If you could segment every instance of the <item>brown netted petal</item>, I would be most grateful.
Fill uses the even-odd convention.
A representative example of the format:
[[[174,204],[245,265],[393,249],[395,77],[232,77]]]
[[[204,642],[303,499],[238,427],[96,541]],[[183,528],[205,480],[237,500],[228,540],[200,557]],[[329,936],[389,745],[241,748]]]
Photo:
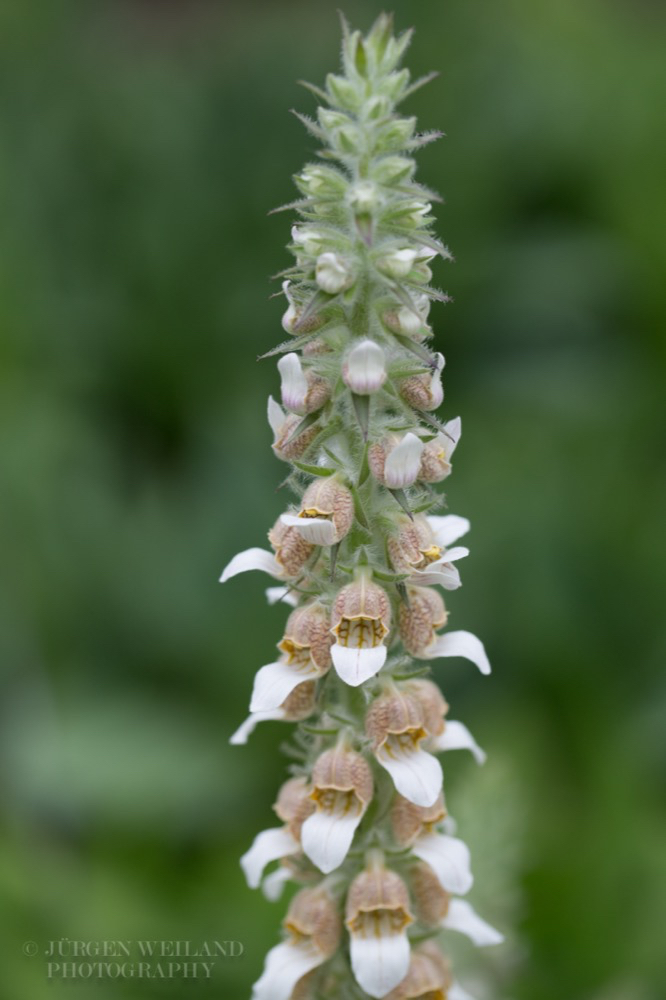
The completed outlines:
[[[333,607],[331,619],[331,625],[334,629],[344,619],[368,618],[380,621],[388,631],[391,620],[391,606],[388,596],[380,586],[364,577],[344,587],[338,592]]]
[[[384,471],[386,456],[386,450],[383,444],[375,443],[370,446],[368,453],[368,462],[371,473],[378,482],[385,484]]]
[[[363,805],[367,805],[373,797],[373,781],[371,768],[361,754],[339,747],[323,752],[316,762],[312,773],[313,799],[320,792],[331,789],[346,792],[354,792]]]
[[[282,425],[272,447],[276,455],[280,458],[287,461],[296,460],[302,457],[321,429],[317,424],[312,424],[293,438],[290,438],[303,418],[295,414],[289,414]]]
[[[331,349],[323,340],[316,338],[304,346],[302,350],[303,357],[313,357],[332,352]]]
[[[389,539],[387,545],[393,568],[400,572],[410,572],[416,569],[421,569],[440,558],[441,550],[436,544],[434,536],[426,517],[417,515],[412,521],[408,517],[401,518],[398,522],[398,533]]]
[[[440,735],[444,730],[445,724],[444,719],[449,707],[438,686],[432,681],[425,679],[419,679],[408,683],[405,687],[406,691],[418,700],[423,712],[424,725],[429,735],[434,736]]]
[[[305,398],[304,407],[304,413],[309,413],[314,412],[322,407],[327,401],[331,394],[331,387],[328,381],[316,375],[312,372],[308,371],[306,377],[308,388]]]
[[[288,826],[294,837],[298,840],[303,822],[315,810],[315,805],[310,796],[311,790],[306,779],[302,777],[296,777],[289,780],[282,785],[278,793],[278,797],[273,807],[278,817]]]
[[[373,742],[373,750],[377,750],[391,734],[412,733],[415,739],[423,738],[426,734],[422,706],[416,698],[403,692],[392,692],[382,695],[373,701],[367,712],[365,720],[365,729],[368,736]]]
[[[315,479],[306,490],[301,501],[301,516],[312,517],[330,517],[336,529],[337,541],[341,540],[348,532],[353,522],[354,516],[354,505],[351,491],[334,477]]]
[[[404,881],[394,872],[381,866],[376,866],[357,875],[352,882],[347,895],[346,908],[346,922],[350,930],[354,930],[357,919],[362,914],[380,910],[394,911],[403,927],[414,921],[409,906],[409,894]]]
[[[405,650],[419,658],[425,654],[436,638],[436,630],[446,624],[448,616],[444,602],[438,591],[429,588],[409,587],[407,593],[409,603],[401,602],[399,609],[399,631]]]
[[[403,847],[412,844],[420,833],[431,828],[444,819],[447,813],[441,792],[434,804],[428,807],[420,807],[397,793],[391,812],[391,823],[396,842]]]
[[[318,602],[314,602],[295,609],[288,618],[283,639],[277,646],[280,650],[297,661],[300,656],[307,654],[321,671],[329,668],[331,664],[330,648],[334,640],[330,633],[328,611]]]
[[[316,699],[315,695],[316,685],[316,681],[306,681],[296,686],[281,705],[285,719],[291,721],[298,721],[308,717],[314,710],[316,703]]]
[[[451,471],[451,465],[446,457],[442,441],[436,438],[425,444],[424,448],[421,455],[421,461],[419,475],[419,480],[429,483],[436,483],[441,481],[447,477]]]
[[[433,379],[431,374],[426,373],[412,376],[401,381],[398,388],[401,395],[406,402],[414,408],[426,411],[436,409],[441,403],[441,392],[433,394]]]
[[[307,937],[320,952],[327,957],[333,954],[337,948],[341,933],[341,917],[334,901],[321,887],[301,889],[292,900],[284,922],[285,928],[297,937]]]
[[[452,979],[449,964],[439,950],[434,942],[429,941],[424,943],[412,952],[409,971],[405,979],[386,996],[384,1000],[446,1000],[448,990],[452,983]]]
[[[410,868],[410,887],[418,919],[429,926],[438,926],[446,916],[449,908],[450,896],[442,887],[433,869],[426,862],[418,861]]]
[[[297,575],[313,551],[315,547],[303,538],[297,529],[284,524],[278,519],[268,534],[269,541],[275,552],[276,560],[284,569],[286,576],[293,577]]]

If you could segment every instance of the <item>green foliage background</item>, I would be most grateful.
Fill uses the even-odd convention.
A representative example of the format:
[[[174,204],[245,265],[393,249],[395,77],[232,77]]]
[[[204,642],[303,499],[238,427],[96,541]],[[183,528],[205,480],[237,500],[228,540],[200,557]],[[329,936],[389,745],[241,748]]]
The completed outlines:
[[[236,861],[257,831],[275,822],[269,807],[284,773],[279,724],[261,726],[247,748],[231,748],[227,738],[245,714],[254,670],[271,658],[285,612],[263,606],[263,580],[253,573],[219,589],[218,573],[236,550],[260,543],[283,505],[282,466],[270,454],[264,400],[278,385],[274,365],[254,359],[280,339],[281,302],[269,299],[268,276],[287,265],[288,216],[265,213],[295,196],[289,177],[312,155],[312,144],[288,109],[313,107],[298,77],[319,81],[338,64],[338,22],[332,1],[38,4],[8,2],[0,10],[0,415],[2,550],[0,597],[2,828],[0,835],[0,994],[10,1000],[68,996],[245,998],[275,937],[284,904],[270,904],[246,888]],[[447,356],[445,415],[463,415],[464,433],[448,488],[450,509],[473,519],[472,550],[462,589],[449,600],[455,626],[477,631],[490,651],[495,673],[483,680],[468,665],[439,661],[434,670],[449,700],[491,755],[483,770],[458,755],[446,756],[447,798],[475,860],[474,905],[507,932],[508,944],[483,954],[457,947],[463,981],[482,1000],[661,1000],[666,994],[664,769],[666,750],[664,461],[666,84],[664,9],[648,0],[422,0],[395,0],[397,26],[417,26],[408,62],[415,76],[438,68],[442,76],[409,102],[424,128],[442,127],[449,137],[421,154],[420,179],[447,195],[438,229],[458,260],[437,274],[456,302],[433,312],[438,346]],[[212,981],[48,983],[43,956],[26,957],[21,944],[59,939],[238,939],[245,953],[218,963]],[[365,30],[381,8],[352,0],[346,14]]]

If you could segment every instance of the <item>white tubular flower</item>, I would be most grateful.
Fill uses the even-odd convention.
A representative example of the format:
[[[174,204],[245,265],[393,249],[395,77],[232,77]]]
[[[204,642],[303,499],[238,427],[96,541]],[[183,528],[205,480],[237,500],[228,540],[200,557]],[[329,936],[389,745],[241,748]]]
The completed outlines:
[[[456,995],[451,992],[452,984],[449,964],[439,950],[434,941],[426,941],[412,952],[409,970],[405,978],[386,996],[385,1000],[435,1000],[450,1000]]]
[[[388,548],[393,567],[398,571],[410,573],[409,583],[419,586],[439,585],[448,590],[456,589],[462,585],[458,570],[453,566],[454,562],[469,555],[469,550],[462,546],[446,551],[441,541],[445,531],[434,532],[431,521],[446,521],[447,518],[428,518],[418,515],[411,520],[405,517],[398,520],[399,533],[388,541]],[[467,520],[452,515],[456,524]]]
[[[281,827],[266,830],[257,835],[250,849],[240,860],[241,865],[250,888],[256,888],[260,885],[268,899],[278,899],[284,884],[290,877],[290,870],[283,866],[279,867],[262,881],[263,872],[267,865],[276,860],[281,860],[301,852],[300,835],[303,822],[315,808],[310,796],[310,790],[304,778],[298,777],[285,781],[278,794],[278,798],[273,808],[285,825]]]
[[[283,356],[278,363],[278,368],[281,378],[281,392],[283,404],[287,409],[299,415],[303,415],[320,409],[329,397],[330,389],[325,380],[303,371],[299,355],[292,352]]]
[[[426,808],[416,806],[401,796],[397,796],[391,811],[391,819],[394,836],[398,844],[403,847],[410,847],[413,854],[432,868],[442,888],[447,892],[462,895],[469,891],[474,881],[470,867],[470,853],[466,845],[460,840],[450,835],[441,833],[437,828],[447,816],[441,794],[432,807]]]
[[[480,917],[466,900],[458,899],[451,899],[446,917],[442,920],[441,925],[445,929],[457,931],[466,935],[473,943],[479,947],[491,946],[501,943],[504,939],[503,935]]]
[[[354,276],[349,264],[346,260],[337,253],[326,252],[319,255],[316,262],[315,275],[317,283],[321,290],[329,294],[336,294],[350,287],[354,282]]]
[[[271,862],[302,851],[300,844],[287,827],[280,827],[265,830],[259,833],[255,838],[251,847],[240,859],[240,864],[250,888],[256,888],[260,885],[264,869]]]
[[[229,742],[233,745],[244,745],[259,722],[272,720],[285,721],[300,721],[311,715],[315,707],[315,682],[307,681],[298,685],[278,708],[252,713],[231,736]]]
[[[386,660],[387,651],[384,641],[390,630],[391,616],[390,601],[382,588],[375,584],[364,574],[356,581],[346,586],[338,593],[333,606],[331,621],[331,631],[336,639],[331,651],[334,666],[340,678],[352,687],[357,687],[378,672]]]
[[[420,469],[418,477],[421,481],[431,483],[439,482],[446,478],[451,472],[451,458],[461,435],[461,423],[460,418],[456,418],[445,424],[445,433],[439,432],[434,439],[426,443],[422,453]]]
[[[415,482],[419,475],[424,444],[415,434],[409,432],[401,438],[391,438],[385,442],[372,445],[368,453],[368,461],[373,475],[384,485],[391,489],[401,489],[411,485]]]
[[[306,540],[298,530],[293,527],[284,524],[280,518],[268,533],[269,540],[275,552],[275,559],[280,569],[279,579],[296,577],[301,571],[314,550],[314,545]]]
[[[278,647],[282,654],[280,660],[262,667],[255,677],[250,708],[252,713],[275,709],[280,706],[295,688],[303,682],[320,678],[327,672],[331,665],[330,649],[333,641],[329,629],[328,614],[321,604],[314,602],[298,608],[292,612],[287,622],[285,634]]]
[[[442,791],[443,777],[441,767],[438,760],[422,748],[421,744],[428,736],[422,707],[417,698],[394,688],[373,701],[368,710],[365,721],[366,734],[372,741],[373,752],[380,765],[388,771],[398,792],[409,801],[421,806],[431,806]]]
[[[336,905],[322,888],[307,888],[300,891],[292,900],[284,924],[288,936],[286,940],[272,949],[267,955],[263,974],[253,987],[252,1000],[288,1000],[295,986],[301,978],[331,957],[337,948],[341,931],[341,921]]]
[[[443,730],[434,740],[431,744],[431,748],[436,752],[461,749],[469,750],[478,764],[483,765],[486,760],[486,754],[477,743],[469,730],[462,722],[447,719]]]
[[[301,834],[303,851],[322,872],[329,873],[341,865],[350,847],[356,830],[372,798],[373,790],[372,772],[365,758],[357,753],[340,746],[322,754],[316,761],[312,776],[313,789],[311,796],[316,809],[303,823]]]
[[[314,480],[304,493],[301,503],[301,509],[297,515],[283,514],[280,519],[283,524],[298,532],[303,539],[312,545],[330,546],[340,541],[350,530],[354,517],[354,506],[352,493],[334,476]]]
[[[414,920],[409,907],[409,898],[406,885],[398,875],[379,864],[374,864],[371,869],[362,872],[352,881],[347,897],[345,921],[350,934],[350,954],[353,973],[360,987],[373,998],[383,998],[402,981],[409,970],[410,950],[407,928]]]
[[[367,395],[377,392],[387,379],[385,353],[376,342],[366,338],[355,345],[347,356],[343,364],[342,374],[345,384],[355,393],[359,395]]]
[[[399,387],[400,394],[411,406],[417,409],[428,411],[437,409],[443,401],[444,397],[441,375],[445,362],[444,356],[438,352],[435,356],[436,367],[430,374],[426,373],[409,377],[401,381]]]

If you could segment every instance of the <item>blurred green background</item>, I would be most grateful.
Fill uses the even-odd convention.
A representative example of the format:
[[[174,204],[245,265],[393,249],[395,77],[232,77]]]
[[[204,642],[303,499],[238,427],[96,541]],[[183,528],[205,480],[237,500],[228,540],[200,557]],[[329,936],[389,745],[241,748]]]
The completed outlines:
[[[270,807],[286,766],[277,751],[286,727],[264,724],[244,749],[227,740],[245,714],[254,671],[271,658],[285,611],[263,605],[264,579],[252,573],[221,589],[216,578],[232,554],[263,539],[284,502],[274,491],[285,471],[270,452],[264,400],[278,385],[273,363],[254,359],[281,339],[281,301],[270,299],[269,275],[287,265],[288,215],[266,216],[269,209],[295,197],[290,177],[314,152],[290,108],[313,109],[297,78],[320,82],[338,63],[339,35],[335,1],[8,3],[0,9],[0,423],[3,573],[0,588],[2,827],[0,838],[0,997],[13,1000],[66,996],[245,998],[275,937],[285,903],[271,904],[245,886],[237,860],[257,831],[275,823]],[[467,664],[438,661],[434,671],[450,702],[490,754],[483,770],[461,755],[446,756],[448,804],[474,854],[476,908],[507,932],[507,944],[484,953],[456,946],[462,980],[480,1000],[661,1000],[666,995],[665,566],[666,131],[665,10],[651,0],[395,0],[396,25],[418,29],[407,61],[415,77],[437,68],[442,76],[408,103],[423,128],[441,127],[448,137],[420,154],[420,179],[446,194],[438,229],[458,260],[436,276],[456,301],[433,311],[438,347],[447,355],[445,416],[463,415],[464,434],[448,489],[450,509],[473,519],[472,550],[461,590],[449,599],[455,625],[479,633],[490,653],[495,673],[484,680]],[[48,983],[43,950],[57,939],[242,941],[243,956],[218,961],[211,981]],[[345,12],[366,30],[381,6],[349,0]],[[41,954],[25,956],[24,941],[35,941]]]

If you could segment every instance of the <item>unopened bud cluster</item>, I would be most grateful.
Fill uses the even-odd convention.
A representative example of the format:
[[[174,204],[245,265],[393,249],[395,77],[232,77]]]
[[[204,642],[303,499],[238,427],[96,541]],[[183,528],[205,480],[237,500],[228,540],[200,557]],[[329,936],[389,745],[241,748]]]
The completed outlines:
[[[291,339],[277,349],[281,401],[269,398],[268,411],[275,456],[291,465],[288,481],[294,498],[268,531],[270,549],[252,548],[232,558],[221,579],[255,568],[275,578],[266,597],[291,606],[275,660],[261,667],[254,678],[249,716],[231,739],[244,744],[257,722],[269,719],[300,723],[294,736],[292,775],[279,790],[274,808],[280,824],[259,834],[241,861],[248,883],[275,900],[288,880],[301,885],[284,919],[284,939],[270,951],[252,1000],[317,1000],[328,997],[468,999],[438,945],[440,932],[461,931],[479,945],[496,944],[502,936],[476,914],[464,897],[472,885],[469,850],[452,832],[443,797],[442,751],[464,748],[481,764],[485,756],[463,723],[448,719],[448,706],[438,687],[424,676],[424,660],[464,656],[486,674],[491,670],[481,641],[467,631],[450,631],[442,592],[461,586],[457,564],[469,551],[456,543],[470,528],[465,517],[436,513],[444,501],[431,486],[447,478],[462,428],[458,417],[443,423],[432,414],[443,401],[444,357],[429,348],[429,304],[447,297],[432,285],[431,261],[450,254],[432,234],[431,193],[415,181],[412,153],[434,136],[417,134],[415,119],[398,115],[395,107],[417,87],[399,63],[411,35],[393,36],[391,19],[382,14],[366,37],[344,26],[343,73],[328,76],[324,89],[311,88],[322,103],[315,120],[299,116],[322,145],[321,162],[308,165],[294,178],[301,194],[290,245],[296,263],[283,274],[287,306],[281,323]]]

